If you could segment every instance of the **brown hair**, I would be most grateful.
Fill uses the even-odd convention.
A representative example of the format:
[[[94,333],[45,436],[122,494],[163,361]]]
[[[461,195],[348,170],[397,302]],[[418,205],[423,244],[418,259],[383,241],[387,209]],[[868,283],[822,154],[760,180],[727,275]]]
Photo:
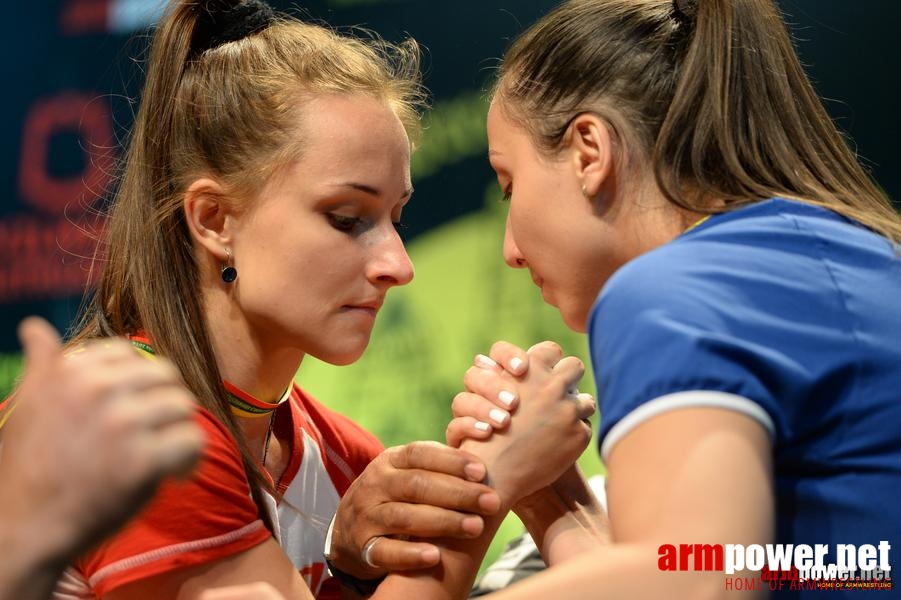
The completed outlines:
[[[779,11],[772,0],[680,0],[692,10],[682,11],[670,0],[568,0],[535,24],[512,45],[505,57],[495,90],[508,114],[527,129],[541,150],[552,155],[559,147],[573,117],[584,112],[595,112],[607,121],[626,149],[617,166],[639,164],[652,166],[659,187],[671,202],[695,212],[710,213],[709,199],[725,200],[726,210],[776,196],[788,197],[829,208],[861,223],[897,243],[901,241],[901,218],[855,157],[827,113],[804,72]]]
[[[402,121],[412,141],[416,138],[423,95],[419,77],[419,49],[412,40],[395,47],[371,35],[369,40],[345,36],[324,27],[281,16],[257,33],[197,53],[191,50],[193,34],[204,11],[241,4],[240,0],[173,1],[158,27],[152,44],[142,100],[128,145],[122,177],[111,208],[100,281],[72,343],[91,338],[147,331],[157,353],[174,361],[197,400],[231,430],[238,442],[259,507],[259,488],[267,486],[230,411],[213,350],[199,292],[200,274],[182,209],[183,191],[197,176],[210,175],[222,183],[230,199],[252,198],[273,174],[304,151],[293,124],[307,97],[317,93],[362,94],[384,99]]]

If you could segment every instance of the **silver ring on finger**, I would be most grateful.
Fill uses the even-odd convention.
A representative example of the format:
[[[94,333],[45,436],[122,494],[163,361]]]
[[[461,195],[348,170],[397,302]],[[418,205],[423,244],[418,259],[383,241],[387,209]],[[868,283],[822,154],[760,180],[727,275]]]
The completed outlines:
[[[361,551],[361,556],[363,563],[373,569],[379,569],[380,567],[372,562],[371,557],[371,552],[374,547],[382,538],[382,536],[374,536],[365,543]]]

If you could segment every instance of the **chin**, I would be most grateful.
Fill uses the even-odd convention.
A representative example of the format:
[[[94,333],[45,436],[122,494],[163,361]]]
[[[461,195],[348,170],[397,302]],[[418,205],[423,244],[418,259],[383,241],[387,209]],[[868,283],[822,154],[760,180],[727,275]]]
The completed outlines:
[[[316,352],[311,354],[316,358],[324,362],[337,366],[344,366],[352,364],[361,358],[365,351],[369,342],[368,336],[363,343],[342,348],[321,348]]]

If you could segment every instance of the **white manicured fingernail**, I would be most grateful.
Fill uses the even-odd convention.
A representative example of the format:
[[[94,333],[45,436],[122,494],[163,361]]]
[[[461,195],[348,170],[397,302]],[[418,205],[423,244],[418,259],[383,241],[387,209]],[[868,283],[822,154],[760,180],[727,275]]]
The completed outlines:
[[[518,372],[525,363],[520,357],[515,357],[510,360],[509,367],[512,372]]]
[[[475,429],[485,432],[485,431],[489,431],[491,428],[490,424],[484,422],[478,421],[474,424]]]
[[[481,354],[477,354],[475,358],[475,365],[481,368],[488,369],[492,369],[498,366],[494,360],[487,356]]]
[[[592,401],[595,399],[594,398],[591,394],[587,393],[583,393],[579,392],[577,395],[578,399],[582,401]]]
[[[504,424],[509,417],[508,413],[501,409],[495,408],[489,412],[489,416],[491,420],[499,424]]]
[[[507,390],[503,390],[498,393],[498,398],[504,405],[508,407],[512,405],[516,398],[515,394]]]

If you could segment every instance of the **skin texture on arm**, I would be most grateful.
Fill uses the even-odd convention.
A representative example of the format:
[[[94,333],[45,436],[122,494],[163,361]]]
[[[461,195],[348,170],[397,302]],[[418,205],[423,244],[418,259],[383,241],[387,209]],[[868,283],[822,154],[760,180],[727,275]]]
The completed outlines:
[[[560,600],[619,598],[665,598],[703,600],[736,595],[726,591],[723,571],[662,571],[658,568],[659,548],[661,544],[765,544],[772,541],[773,517],[770,441],[763,427],[751,418],[728,410],[708,408],[684,408],[659,415],[637,427],[619,442],[609,457],[608,498],[611,511],[613,544],[569,560],[490,597],[502,600],[547,598],[550,593]],[[733,577],[758,577],[758,573],[736,572]],[[761,592],[745,593],[750,598]]]
[[[547,487],[521,500],[513,510],[526,527],[541,552],[546,564],[552,566],[593,550],[598,546],[610,543],[611,539],[610,526],[607,513],[598,501],[578,467],[575,463],[557,480]]]
[[[121,587],[106,595],[109,600],[137,600],[156,597],[178,600],[189,600],[203,598],[207,589],[248,584],[252,582],[263,582],[286,598],[293,600],[311,600],[313,596],[303,579],[273,538],[268,540],[246,551],[227,558],[146,578]]]
[[[42,319],[26,319],[19,328],[26,364],[22,384],[16,394],[16,404],[3,431],[3,448],[0,454],[0,507],[0,548],[5,559],[0,564],[0,598],[25,599],[48,597],[61,571],[72,558],[113,531],[150,498],[163,476],[186,473],[195,464],[203,444],[203,434],[193,421],[194,400],[184,387],[175,369],[166,361],[151,362],[139,356],[129,343],[119,340],[105,340],[89,343],[65,356],[57,333]]]

